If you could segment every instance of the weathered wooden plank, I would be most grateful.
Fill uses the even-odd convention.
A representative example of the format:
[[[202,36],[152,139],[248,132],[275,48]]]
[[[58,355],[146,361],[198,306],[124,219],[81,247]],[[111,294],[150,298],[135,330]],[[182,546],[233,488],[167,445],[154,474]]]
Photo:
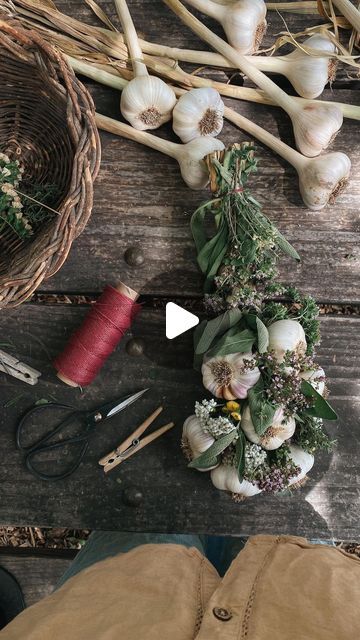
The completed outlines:
[[[4,523],[171,532],[204,532],[222,534],[285,533],[356,540],[360,532],[358,459],[360,445],[357,430],[360,414],[359,391],[359,349],[360,319],[350,317],[323,317],[322,322],[323,341],[318,357],[329,377],[333,403],[340,416],[338,423],[329,425],[330,434],[338,439],[338,447],[332,455],[319,455],[307,486],[292,497],[261,496],[236,506],[228,496],[215,490],[208,476],[187,469],[179,447],[182,421],[192,412],[194,401],[204,396],[199,375],[191,370],[191,333],[170,342],[165,340],[164,311],[145,309],[134,325],[134,335],[143,337],[146,345],[145,355],[130,358],[125,351],[125,342],[111,357],[97,382],[83,392],[65,387],[55,377],[50,362],[63,346],[71,330],[78,325],[86,309],[72,306],[41,306],[29,304],[0,316],[0,333],[2,340],[12,344],[18,356],[44,373],[41,382],[34,388],[30,389],[6,376],[1,376],[1,415],[0,448],[3,453],[0,471],[0,521]],[[151,386],[150,392],[120,416],[105,424],[91,442],[85,461],[72,477],[55,483],[38,482],[23,467],[21,454],[15,450],[14,435],[16,420],[33,401],[51,397],[85,409],[129,391]],[[175,429],[105,477],[97,464],[98,459],[110,450],[161,402],[165,406],[164,417],[155,424],[160,425],[172,418],[177,422]],[[136,486],[144,493],[143,502],[136,508],[123,503],[123,490]],[[34,428],[34,437],[38,434],[40,426]]]
[[[21,587],[25,600],[26,606],[31,606],[52,592],[61,577],[72,562],[69,558],[52,557],[49,555],[42,556],[38,554],[31,556],[26,556],[10,553],[5,554],[0,553],[0,566],[4,568],[14,575]]]

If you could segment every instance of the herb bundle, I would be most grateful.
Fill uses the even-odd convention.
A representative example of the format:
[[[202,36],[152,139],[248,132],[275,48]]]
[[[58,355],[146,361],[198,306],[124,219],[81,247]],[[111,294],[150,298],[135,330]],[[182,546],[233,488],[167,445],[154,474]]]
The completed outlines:
[[[330,450],[333,444],[323,429],[322,419],[336,420],[336,414],[326,399],[327,393],[325,372],[315,361],[315,349],[320,339],[317,305],[311,297],[302,295],[297,289],[278,282],[277,262],[280,254],[285,253],[299,261],[299,255],[262,212],[260,205],[249,192],[247,185],[249,176],[256,168],[253,145],[245,143],[207,157],[213,199],[198,208],[192,219],[192,229],[198,253],[198,263],[205,276],[205,306],[208,311],[221,314],[200,324],[194,332],[194,367],[202,372],[204,386],[214,398],[196,403],[195,414],[185,421],[183,433],[183,447],[192,467],[202,471],[211,471],[212,482],[218,489],[230,491],[236,500],[263,492],[276,492],[302,484],[314,462],[314,453],[320,449]],[[212,233],[207,232],[207,217],[213,222]],[[285,302],[271,299],[280,295],[289,299]]]

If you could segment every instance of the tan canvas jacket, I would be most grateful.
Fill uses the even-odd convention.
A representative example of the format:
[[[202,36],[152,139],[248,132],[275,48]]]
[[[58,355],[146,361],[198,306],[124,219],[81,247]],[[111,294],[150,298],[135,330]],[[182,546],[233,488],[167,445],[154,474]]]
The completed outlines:
[[[191,640],[318,640],[360,640],[360,560],[334,548],[309,544],[303,538],[289,537],[258,536],[250,539],[222,580],[213,567],[197,550],[175,545],[145,545],[92,566],[69,580],[62,588],[21,614],[0,633],[0,640]]]

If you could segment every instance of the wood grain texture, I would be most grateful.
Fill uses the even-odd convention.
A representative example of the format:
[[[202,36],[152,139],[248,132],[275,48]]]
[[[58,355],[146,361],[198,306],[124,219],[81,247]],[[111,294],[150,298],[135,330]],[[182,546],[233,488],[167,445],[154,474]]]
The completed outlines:
[[[334,454],[318,456],[308,484],[293,497],[259,496],[240,505],[235,505],[227,494],[215,490],[208,475],[188,470],[180,449],[180,437],[183,420],[193,411],[194,401],[203,397],[200,376],[191,369],[192,352],[191,332],[171,342],[165,340],[164,311],[144,309],[133,328],[133,334],[145,338],[146,350],[143,356],[131,357],[125,353],[125,340],[111,357],[95,384],[82,392],[61,385],[54,375],[50,362],[64,345],[69,334],[79,323],[86,311],[85,307],[28,305],[0,317],[0,335],[6,335],[19,357],[44,373],[37,387],[31,390],[7,376],[1,374],[1,405],[0,449],[4,452],[0,473],[0,522],[10,524],[84,527],[89,528],[168,532],[204,532],[222,534],[284,533],[355,540],[359,533],[359,493],[358,460],[360,445],[357,426],[360,418],[359,387],[359,352],[360,320],[355,318],[325,317],[322,321],[323,340],[318,359],[328,373],[332,402],[341,417],[336,424],[329,423],[329,432],[339,440]],[[54,483],[38,482],[24,468],[21,455],[16,450],[14,442],[15,424],[21,413],[35,401],[44,398],[62,401],[83,408],[90,408],[125,393],[150,386],[151,390],[141,401],[99,428],[99,433],[92,440],[85,460],[73,477]],[[177,427],[105,477],[97,461],[133,431],[160,403],[166,407],[164,412],[154,425],[154,429],[172,419]],[[123,490],[137,486],[145,497],[138,508],[123,503]],[[44,423],[34,426],[34,438],[49,427],[44,417]],[[53,455],[50,468],[60,467],[58,459]]]
[[[4,568],[11,573],[17,580],[22,590],[27,608],[34,604],[51,593],[62,576],[70,565],[72,560],[68,558],[53,557],[49,555],[42,556],[38,555],[30,556],[25,556],[18,554],[9,553],[5,554],[1,553],[0,558],[0,566]],[[52,556],[56,556],[55,552]]]
[[[208,192],[192,192],[182,182],[176,162],[158,153],[109,134],[102,134],[103,156],[101,170],[96,185],[93,215],[82,236],[77,240],[65,265],[56,276],[42,284],[41,291],[97,292],[119,273],[134,287],[146,294],[188,296],[201,296],[201,279],[196,266],[195,253],[189,227],[190,216],[198,204],[209,197]],[[331,301],[360,303],[358,282],[360,271],[358,202],[360,186],[359,122],[345,121],[342,131],[331,148],[347,152],[353,163],[352,178],[346,190],[338,199],[336,204],[316,213],[305,210],[298,193],[296,173],[289,165],[258,144],[259,173],[251,181],[254,194],[263,206],[266,213],[296,247],[303,259],[299,266],[283,260],[281,270],[282,279],[297,285],[323,302]],[[186,47],[203,47],[190,30],[181,24],[160,0],[152,1],[131,0],[129,4],[136,26],[148,39]],[[281,110],[237,101],[225,100],[228,104],[287,142],[293,145],[293,136],[289,119]],[[98,110],[113,117],[119,117],[119,97],[116,91],[90,84]],[[70,2],[63,0],[56,5],[67,14],[97,24],[88,6],[78,0]],[[353,89],[335,89],[324,94],[324,98],[356,103],[360,99],[354,83],[345,79],[339,86]],[[139,245],[144,249],[145,261],[141,268],[131,268],[123,261],[126,248]],[[289,26],[297,30],[319,22],[319,17],[285,14]],[[269,27],[264,45],[268,46],[277,32],[284,26],[277,14],[269,12]],[[225,144],[247,139],[246,135],[227,123],[221,136]],[[100,2],[103,8],[118,25],[113,2]],[[168,124],[158,134],[176,140]]]

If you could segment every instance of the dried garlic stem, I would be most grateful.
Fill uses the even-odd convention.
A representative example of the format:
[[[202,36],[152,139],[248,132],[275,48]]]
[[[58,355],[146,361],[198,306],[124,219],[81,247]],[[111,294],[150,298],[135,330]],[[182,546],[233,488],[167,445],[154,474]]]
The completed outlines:
[[[141,61],[142,57],[142,52],[135,27],[130,14],[127,4],[125,0],[115,0],[115,5],[125,36],[125,40],[129,51],[135,77],[140,76],[147,76],[148,72],[145,64]]]
[[[350,0],[333,0],[333,2],[341,12],[342,14],[356,30],[360,34],[360,11],[354,6]]]

